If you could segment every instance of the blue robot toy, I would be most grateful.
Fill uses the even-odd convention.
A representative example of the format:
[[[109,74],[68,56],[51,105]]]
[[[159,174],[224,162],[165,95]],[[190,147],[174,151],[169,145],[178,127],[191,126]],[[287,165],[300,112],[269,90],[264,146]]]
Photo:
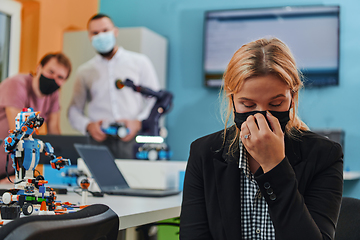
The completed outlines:
[[[34,178],[34,171],[39,162],[40,157],[40,153],[45,152],[45,155],[49,156],[52,168],[56,169],[60,169],[71,164],[70,160],[55,156],[53,148],[50,143],[45,143],[32,137],[33,133],[43,124],[44,120],[39,114],[39,112],[34,112],[32,108],[24,108],[22,112],[18,113],[15,119],[16,130],[9,130],[9,136],[4,139],[5,148],[5,152],[7,152],[6,173],[8,173],[8,168],[9,157],[11,157],[15,171],[15,188],[4,193],[2,197],[2,202],[6,205],[1,207],[1,215],[3,219],[10,219],[18,217],[21,211],[26,215],[33,214],[34,206],[39,205],[45,201],[49,211],[54,210],[55,193],[49,188],[44,186],[47,182],[41,174]]]
[[[102,127],[102,131],[106,134],[111,136],[115,136],[121,138],[122,138],[129,134],[129,129],[122,123],[113,123],[108,126],[104,127]]]

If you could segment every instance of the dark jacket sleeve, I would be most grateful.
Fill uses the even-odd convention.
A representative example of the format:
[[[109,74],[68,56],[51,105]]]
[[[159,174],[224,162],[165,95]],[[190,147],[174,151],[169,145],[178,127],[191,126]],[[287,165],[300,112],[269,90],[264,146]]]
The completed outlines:
[[[287,156],[273,169],[265,174],[260,169],[256,172],[255,177],[260,189],[268,204],[270,216],[274,226],[277,240],[297,239],[302,240],[334,239],[335,230],[341,202],[343,183],[343,171],[342,150],[340,145],[336,143],[328,141],[320,141],[320,144],[315,144],[310,148],[308,143],[306,150],[299,165],[292,166]],[[298,180],[297,176],[302,176]]]
[[[207,216],[206,211],[206,206],[204,190],[204,183],[202,173],[201,159],[205,156],[201,156],[199,149],[201,149],[198,145],[199,142],[196,141],[191,144],[189,157],[186,170],[184,182],[182,207],[180,219],[180,239],[193,240],[211,240],[213,239],[210,233],[209,229]]]

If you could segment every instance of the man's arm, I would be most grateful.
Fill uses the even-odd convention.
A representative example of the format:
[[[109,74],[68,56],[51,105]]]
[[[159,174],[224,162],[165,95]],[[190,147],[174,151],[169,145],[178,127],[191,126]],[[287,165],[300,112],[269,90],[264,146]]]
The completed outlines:
[[[58,111],[50,114],[49,117],[47,121],[48,133],[51,134],[59,135],[61,133],[60,128],[60,111]]]
[[[5,107],[5,111],[8,122],[9,130],[15,130],[15,119],[18,113],[20,113],[22,110],[19,108],[13,107],[7,106],[9,107]]]
[[[101,129],[101,125],[102,121],[91,122],[89,118],[85,115],[84,110],[86,104],[87,94],[87,88],[83,81],[80,73],[78,73],[74,87],[73,97],[68,110],[68,117],[69,121],[73,128],[77,130],[83,134],[89,133],[95,141],[101,142],[106,139],[106,135]]]
[[[90,119],[85,115],[84,110],[86,103],[87,96],[87,92],[86,87],[82,80],[81,74],[78,73],[75,84],[74,85],[74,89],[72,99],[70,105],[68,109],[68,118],[70,123],[73,128],[85,135],[87,131],[87,127],[90,122]]]

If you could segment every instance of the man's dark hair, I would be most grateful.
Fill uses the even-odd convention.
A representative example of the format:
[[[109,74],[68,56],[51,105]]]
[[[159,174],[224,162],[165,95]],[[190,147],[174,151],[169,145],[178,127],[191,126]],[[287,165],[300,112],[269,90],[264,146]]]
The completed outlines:
[[[71,63],[68,57],[62,53],[58,52],[59,53],[49,53],[44,56],[43,57],[40,61],[41,66],[43,67],[51,60],[49,59],[55,58],[59,64],[63,65],[64,67],[68,69],[68,74],[66,78],[66,80],[69,76],[71,72],[72,68]]]
[[[89,23],[93,20],[100,19],[105,17],[109,19],[111,19],[109,20],[113,23],[112,19],[107,15],[105,14],[99,13],[94,15],[89,19],[89,20],[87,24],[87,27],[89,27]]]

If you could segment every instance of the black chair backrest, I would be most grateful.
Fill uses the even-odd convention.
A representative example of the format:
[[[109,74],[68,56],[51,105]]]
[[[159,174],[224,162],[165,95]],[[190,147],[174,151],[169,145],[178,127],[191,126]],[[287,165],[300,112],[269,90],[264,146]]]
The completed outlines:
[[[351,198],[347,197],[343,197],[337,227],[336,229],[335,240],[360,240],[360,199]]]
[[[0,228],[0,239],[9,240],[43,240],[47,239],[58,240],[70,240],[74,239],[79,240],[116,240],[117,238],[119,227],[119,219],[116,213],[107,206],[100,204],[93,204],[77,212],[60,215],[39,215],[19,218],[6,224]]]

